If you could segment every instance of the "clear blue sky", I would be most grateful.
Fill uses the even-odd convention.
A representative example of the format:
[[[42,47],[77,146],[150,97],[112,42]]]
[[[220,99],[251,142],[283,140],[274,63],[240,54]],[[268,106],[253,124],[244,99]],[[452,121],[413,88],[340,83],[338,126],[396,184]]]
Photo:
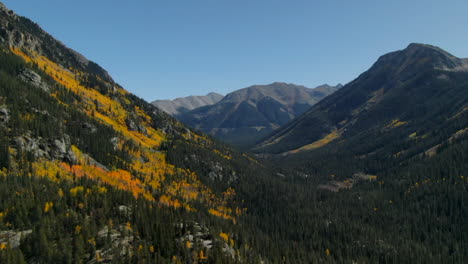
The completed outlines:
[[[405,48],[411,41],[436,45],[459,57],[468,57],[468,0],[441,1],[437,0],[341,0],[320,1],[304,0],[71,0],[2,0],[6,5],[17,13],[30,18],[58,39],[108,70],[115,80],[128,90],[149,101],[156,99],[166,99],[190,95],[201,95],[213,91],[223,94],[255,84],[265,84],[277,81],[294,83],[312,87],[325,83],[333,84],[349,82],[371,66],[381,54]]]

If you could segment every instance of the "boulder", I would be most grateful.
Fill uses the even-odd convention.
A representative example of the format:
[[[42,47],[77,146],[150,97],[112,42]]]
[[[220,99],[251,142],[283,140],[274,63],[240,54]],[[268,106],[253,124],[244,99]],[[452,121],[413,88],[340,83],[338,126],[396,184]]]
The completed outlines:
[[[43,83],[40,75],[32,70],[28,69],[24,68],[19,75],[19,77],[21,80],[34,86],[41,89],[46,92],[50,92],[50,89],[47,84]]]

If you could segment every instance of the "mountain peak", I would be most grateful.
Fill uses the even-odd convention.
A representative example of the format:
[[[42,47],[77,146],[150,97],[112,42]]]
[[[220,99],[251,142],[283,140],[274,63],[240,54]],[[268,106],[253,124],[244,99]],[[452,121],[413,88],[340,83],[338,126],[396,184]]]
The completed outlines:
[[[414,72],[418,72],[424,69],[435,69],[447,71],[468,71],[468,62],[456,57],[444,50],[438,47],[426,44],[416,43],[411,43],[404,49],[386,54],[380,57],[371,69],[377,69],[384,66],[387,70],[392,69],[397,73],[406,72],[410,75]]]
[[[437,50],[442,50],[442,49],[436,46],[430,45],[431,44],[417,43],[410,43],[407,47],[406,49],[425,49],[427,48]]]
[[[427,44],[417,43],[411,43],[403,51],[407,53],[411,53],[417,55],[421,53],[429,53],[438,54],[442,56],[450,58],[451,60],[455,59],[459,60],[456,57],[444,50],[436,46],[431,45]]]
[[[7,12],[11,10],[9,9],[1,2],[0,3],[0,10],[4,11],[8,11]]]

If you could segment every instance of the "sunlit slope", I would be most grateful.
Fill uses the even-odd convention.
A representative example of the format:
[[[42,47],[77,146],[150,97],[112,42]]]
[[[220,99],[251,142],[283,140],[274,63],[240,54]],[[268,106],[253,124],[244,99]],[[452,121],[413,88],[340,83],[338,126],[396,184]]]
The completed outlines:
[[[126,91],[112,80],[103,69],[62,45],[29,21],[20,18],[19,27],[12,26],[4,32],[7,37],[2,50],[3,56],[16,55],[24,61],[24,65],[18,64],[17,74],[21,75],[24,69],[29,69],[43,76],[42,80],[50,89],[45,96],[49,102],[62,110],[64,117],[48,112],[56,122],[44,125],[57,132],[53,136],[64,142],[64,147],[72,158],[71,160],[61,160],[45,155],[33,155],[31,175],[45,176],[55,181],[83,177],[88,177],[130,192],[136,197],[143,197],[160,205],[181,208],[191,211],[204,210],[210,214],[234,221],[236,213],[243,211],[229,203],[235,191],[225,183],[223,189],[214,190],[203,182],[200,177],[207,179],[209,175],[200,175],[186,168],[181,168],[169,163],[166,156],[167,150],[162,149],[163,143],[178,139],[186,140],[191,144],[210,149],[221,160],[230,161],[229,150],[219,151],[211,140],[188,129],[161,111]],[[22,109],[19,115],[23,122],[28,123],[33,127],[32,123],[39,122],[40,114],[30,113],[28,109]],[[63,127],[53,127],[58,124],[65,127],[73,123],[81,129],[68,134]],[[46,138],[27,129],[25,132],[31,139],[39,141]],[[21,151],[16,145],[12,145],[9,152],[12,156]],[[19,18],[15,16],[1,21],[10,25]],[[26,136],[11,128],[10,133],[18,138]],[[96,145],[98,140],[105,147],[98,149],[88,144]],[[85,116],[100,126],[95,125],[87,120],[75,120]],[[56,54],[65,54],[74,59],[67,60],[66,56],[61,57]],[[101,135],[101,127],[105,128],[107,135]],[[20,163],[12,157],[11,164]],[[8,94],[4,94],[6,101],[8,106]],[[87,138],[82,141],[75,136]],[[76,117],[75,113],[83,116]],[[40,105],[33,108],[40,109]]]

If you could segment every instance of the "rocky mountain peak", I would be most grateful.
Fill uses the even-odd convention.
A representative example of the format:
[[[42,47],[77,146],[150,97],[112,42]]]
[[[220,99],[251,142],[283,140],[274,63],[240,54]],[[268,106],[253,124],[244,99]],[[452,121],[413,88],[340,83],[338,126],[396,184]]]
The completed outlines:
[[[384,67],[395,70],[394,73],[398,74],[402,72],[407,72],[411,73],[415,71],[420,71],[426,69],[435,69],[447,71],[468,71],[468,64],[463,60],[454,56],[438,47],[426,44],[414,43],[410,43],[405,49],[389,53],[380,57],[371,69],[374,68]]]
[[[0,11],[4,12],[8,14],[13,15],[14,13],[13,11],[9,9],[1,2],[0,3]]]
[[[65,68],[74,68],[86,72],[91,72],[95,74],[113,86],[114,82],[110,75],[105,70],[95,63],[87,59],[79,53],[67,47],[61,42],[55,39],[38,25],[27,18],[17,15],[0,2],[0,42],[5,44],[11,48],[24,49],[39,55],[49,58],[58,63]]]

